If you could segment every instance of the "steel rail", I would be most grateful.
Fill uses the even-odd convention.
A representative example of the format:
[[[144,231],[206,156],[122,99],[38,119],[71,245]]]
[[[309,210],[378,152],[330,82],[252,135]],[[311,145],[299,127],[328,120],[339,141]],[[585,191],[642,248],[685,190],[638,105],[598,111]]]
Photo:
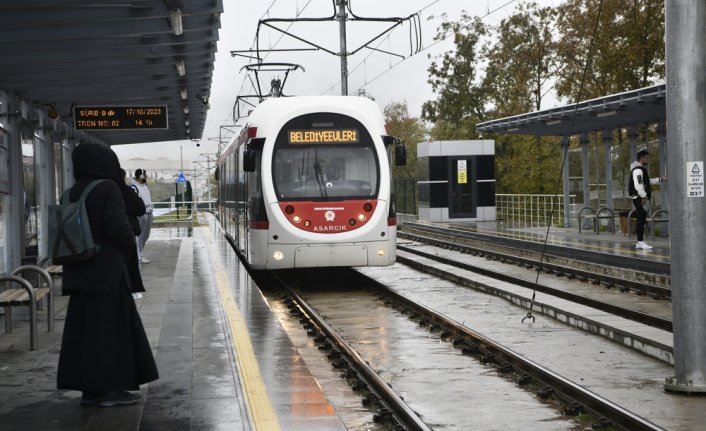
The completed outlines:
[[[368,386],[373,391],[402,426],[407,430],[432,431],[419,417],[360,356],[343,338],[339,336],[333,328],[325,322],[323,318],[292,288],[280,280],[280,282],[300,308],[329,339],[333,341],[338,349],[348,358],[349,362]]]
[[[397,248],[404,251],[441,263],[473,272],[482,275],[534,290],[576,303],[584,305],[631,320],[650,326],[672,332],[673,330],[671,320],[652,315],[613,304],[540,284],[535,284],[533,281],[527,280],[469,264],[418,250],[398,244]]]
[[[465,244],[404,232],[398,232],[398,237],[451,249],[456,249],[465,253],[484,256],[501,261],[511,261],[528,268],[534,267],[550,273],[561,274],[585,280],[593,281],[597,284],[601,283],[610,286],[616,286],[620,288],[629,289],[640,294],[648,294],[659,297],[671,298],[671,289],[629,280],[570,267],[522,257],[510,254],[488,250]],[[449,232],[445,236],[452,237]],[[438,231],[436,235],[442,235]]]
[[[573,382],[481,334],[466,327],[410,299],[380,283],[361,274],[364,277],[369,279],[370,283],[399,303],[419,314],[425,316],[429,321],[443,326],[461,338],[469,339],[484,351],[493,355],[494,361],[498,364],[510,363],[515,372],[529,375],[534,381],[553,388],[557,396],[568,404],[575,402],[580,404],[583,408],[598,420],[604,418],[611,422],[615,428],[627,431],[647,431],[664,430],[661,427],[641,417]]]
[[[520,249],[525,252],[543,253],[547,256],[573,260],[595,264],[614,266],[616,256],[611,253],[598,252],[578,247],[571,247],[553,244],[550,240],[544,247],[544,236],[528,233],[523,235],[525,239],[518,238],[516,234],[499,231],[489,233],[485,233],[462,226],[442,226],[410,222],[402,224],[402,231],[413,230],[429,233],[435,233],[460,239],[478,241],[511,248]],[[670,276],[670,263],[661,261],[649,260],[633,257],[621,256],[620,267],[657,275]]]

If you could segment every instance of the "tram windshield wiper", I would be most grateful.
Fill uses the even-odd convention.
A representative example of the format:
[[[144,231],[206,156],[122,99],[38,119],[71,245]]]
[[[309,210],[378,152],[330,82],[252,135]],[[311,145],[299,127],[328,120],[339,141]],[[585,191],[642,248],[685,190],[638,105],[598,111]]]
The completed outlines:
[[[315,156],[314,169],[318,187],[321,195],[324,201],[327,201],[328,199],[325,182],[323,177],[323,173],[318,158],[318,152],[315,148]]]

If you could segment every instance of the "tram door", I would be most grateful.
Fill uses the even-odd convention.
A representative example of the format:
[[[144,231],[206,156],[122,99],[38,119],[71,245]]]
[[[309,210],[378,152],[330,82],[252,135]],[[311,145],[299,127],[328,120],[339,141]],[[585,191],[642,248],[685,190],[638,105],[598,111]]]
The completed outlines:
[[[468,156],[448,157],[448,171],[449,176],[448,181],[449,186],[448,190],[449,194],[449,218],[476,218],[477,200],[476,193],[476,157]]]

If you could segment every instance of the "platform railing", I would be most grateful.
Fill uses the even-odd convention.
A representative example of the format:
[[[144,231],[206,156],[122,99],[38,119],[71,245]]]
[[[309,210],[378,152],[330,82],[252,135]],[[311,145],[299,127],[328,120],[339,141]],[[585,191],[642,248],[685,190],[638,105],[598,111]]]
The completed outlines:
[[[551,220],[553,226],[564,226],[565,222],[564,201],[564,195],[534,194],[496,194],[496,203],[497,219],[503,221],[510,226],[528,227],[541,226],[547,226]],[[570,206],[574,205],[575,195],[570,195]]]
[[[171,231],[175,228],[178,232],[182,229],[186,229],[188,233],[195,225],[198,221],[197,214],[198,211],[205,211],[216,208],[215,201],[172,201],[170,202],[153,202],[153,214],[154,218],[152,227],[156,228],[160,227],[167,228]]]

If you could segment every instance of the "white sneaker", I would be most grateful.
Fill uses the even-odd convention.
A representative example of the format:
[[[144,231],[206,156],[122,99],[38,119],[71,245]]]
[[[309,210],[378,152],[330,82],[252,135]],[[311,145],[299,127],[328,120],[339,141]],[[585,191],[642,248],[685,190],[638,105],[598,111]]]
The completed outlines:
[[[141,263],[149,264],[150,262],[150,260],[146,258],[142,257],[141,259]]]
[[[134,292],[133,294],[132,292],[132,296],[134,300],[141,299],[143,298],[143,296],[142,294],[138,292]]]
[[[654,248],[643,241],[638,241],[635,247],[637,249],[650,250]]]

